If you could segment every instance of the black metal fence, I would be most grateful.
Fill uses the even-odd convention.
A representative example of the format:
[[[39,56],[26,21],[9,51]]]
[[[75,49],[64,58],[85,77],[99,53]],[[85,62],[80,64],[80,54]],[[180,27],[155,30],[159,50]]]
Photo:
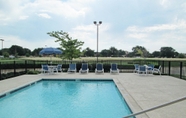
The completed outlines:
[[[18,76],[24,74],[26,74],[28,70],[36,70],[40,71],[41,69],[41,65],[44,64],[51,64],[53,65],[62,64],[62,68],[64,72],[66,72],[68,68],[70,63],[76,63],[77,69],[78,71],[81,67],[81,64],[84,63],[88,63],[89,69],[90,72],[94,72],[94,71],[96,67],[96,61],[83,61],[85,60],[79,61],[54,61],[51,63],[48,61],[38,61],[30,60],[26,60],[24,61],[14,61],[4,62],[0,62],[0,80],[1,80],[12,77]],[[184,61],[167,61],[149,60],[99,60],[98,64],[99,63],[102,63],[104,67],[105,72],[109,72],[110,70],[110,64],[113,63],[117,63],[121,73],[128,72],[133,72],[134,68],[134,64],[138,64],[142,65],[147,64],[153,64],[157,68],[158,68],[160,64],[162,67],[161,71],[163,75],[168,75],[178,77],[176,78],[186,79],[186,62]]]

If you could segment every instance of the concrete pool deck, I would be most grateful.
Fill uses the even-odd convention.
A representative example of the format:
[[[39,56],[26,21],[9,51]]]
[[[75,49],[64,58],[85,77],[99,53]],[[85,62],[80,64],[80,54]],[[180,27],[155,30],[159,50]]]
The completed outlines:
[[[6,93],[39,80],[44,79],[113,79],[121,93],[124,97],[132,111],[135,113],[155,106],[172,101],[173,100],[186,96],[186,81],[176,78],[169,76],[147,75],[139,75],[135,73],[131,73],[109,74],[111,73],[98,74],[92,73],[84,74],[74,73],[76,74],[60,73],[55,73],[57,74],[50,75],[46,74],[32,75],[25,75],[12,78],[0,81],[0,96],[1,96]],[[162,108],[139,115],[136,116],[136,118],[175,118],[179,117],[181,118],[186,117],[186,100],[179,102]]]

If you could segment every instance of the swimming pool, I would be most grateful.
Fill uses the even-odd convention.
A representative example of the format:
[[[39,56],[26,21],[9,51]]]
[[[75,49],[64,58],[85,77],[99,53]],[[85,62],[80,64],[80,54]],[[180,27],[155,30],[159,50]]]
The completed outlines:
[[[4,97],[0,98],[0,116],[3,118],[75,118],[73,117],[80,118],[121,118],[126,115],[131,114],[131,111],[115,85],[114,81],[101,81],[69,80],[42,80],[32,85],[19,90],[8,95]]]

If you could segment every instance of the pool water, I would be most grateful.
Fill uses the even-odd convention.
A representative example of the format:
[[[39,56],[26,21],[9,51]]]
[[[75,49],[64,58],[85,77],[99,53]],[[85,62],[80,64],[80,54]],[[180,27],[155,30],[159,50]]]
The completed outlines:
[[[126,115],[131,114],[131,112],[128,106],[125,102],[118,90],[113,81],[70,81],[54,80],[56,81],[48,80],[44,80],[37,83],[15,92],[8,95],[4,97],[0,98],[0,117],[3,118],[121,118]]]

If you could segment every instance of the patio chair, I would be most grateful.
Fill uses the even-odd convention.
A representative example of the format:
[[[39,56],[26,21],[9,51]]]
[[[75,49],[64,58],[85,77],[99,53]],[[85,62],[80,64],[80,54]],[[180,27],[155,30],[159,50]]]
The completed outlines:
[[[138,70],[138,74],[147,74],[146,66],[139,66]]]
[[[96,73],[104,73],[104,71],[103,64],[96,64],[95,74]]]
[[[119,69],[117,68],[117,64],[111,64],[110,73],[118,73],[119,75]]]
[[[82,63],[82,66],[80,70],[79,69],[79,73],[88,73],[89,71],[88,64],[86,63]]]
[[[55,69],[56,72],[59,73],[57,72],[62,72],[62,64],[58,64]]]
[[[153,73],[156,72],[154,73],[159,73],[161,76],[161,66],[160,64],[159,68],[155,68],[153,69]]]
[[[152,73],[153,75],[154,65],[152,64],[147,65],[147,66],[146,70],[147,68],[147,73]]]
[[[138,73],[139,65],[138,64],[134,64],[134,71],[132,72],[137,73]]]
[[[45,72],[49,73],[49,69],[47,64],[40,65],[42,66],[41,71],[41,73],[47,73]]]
[[[69,64],[68,72],[75,72],[76,74],[76,64]]]

